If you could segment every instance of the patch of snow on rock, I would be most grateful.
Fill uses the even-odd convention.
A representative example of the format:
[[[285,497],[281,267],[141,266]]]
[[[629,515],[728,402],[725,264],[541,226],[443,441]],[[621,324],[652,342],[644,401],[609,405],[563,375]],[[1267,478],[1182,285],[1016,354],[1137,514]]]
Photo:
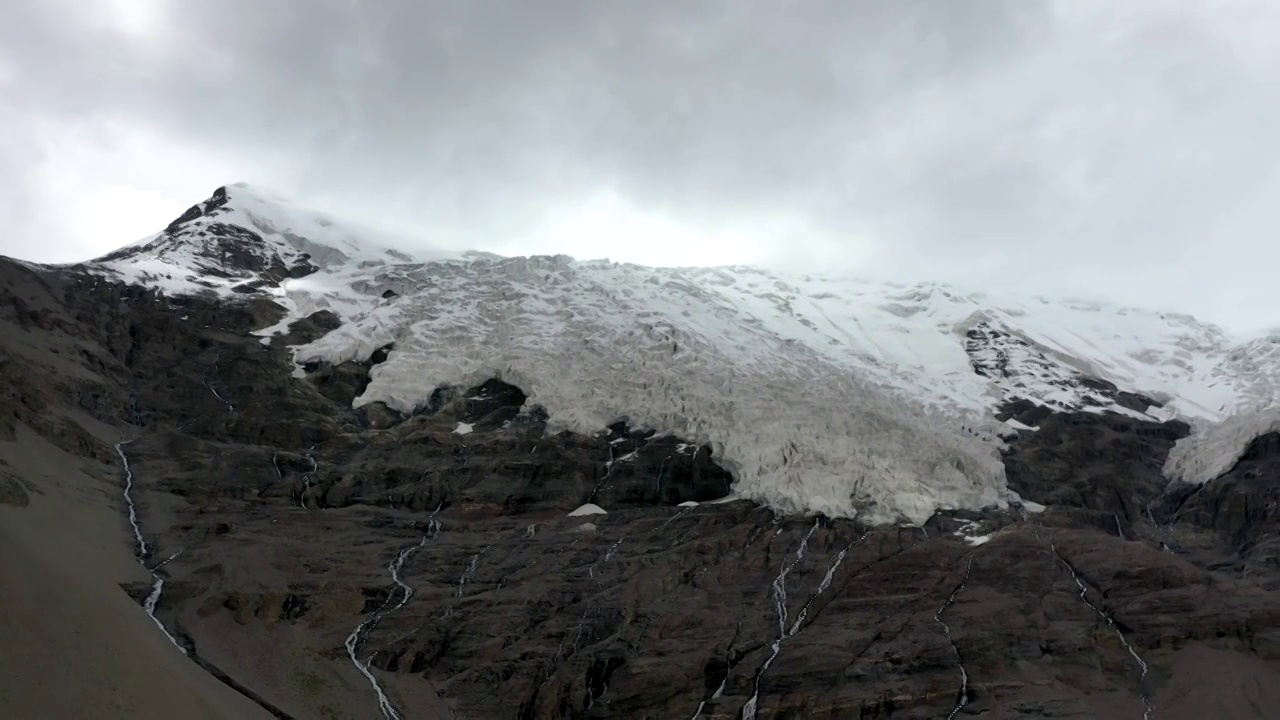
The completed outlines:
[[[454,434],[463,435],[470,435],[473,431],[473,426],[474,425],[462,422],[458,422],[453,432]]]
[[[595,504],[591,503],[587,503],[574,510],[567,515],[570,517],[574,517],[594,515],[607,514],[607,511]]]

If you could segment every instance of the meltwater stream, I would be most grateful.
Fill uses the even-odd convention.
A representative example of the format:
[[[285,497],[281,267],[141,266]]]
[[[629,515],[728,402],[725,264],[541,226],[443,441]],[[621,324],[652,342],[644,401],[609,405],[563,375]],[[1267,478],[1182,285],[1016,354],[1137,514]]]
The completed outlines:
[[[606,472],[595,484],[591,493],[588,497],[587,502],[595,502],[599,493],[607,484],[612,477],[617,459],[616,457],[615,446],[618,441],[614,441],[608,446],[609,456],[606,462]]]
[[[203,378],[204,383],[214,396],[226,406],[229,412],[234,412],[236,408],[234,404],[221,395],[214,384],[218,375],[222,352],[220,347],[217,352],[213,366],[213,379],[207,376]]]
[[[406,561],[418,550],[425,546],[428,541],[438,536],[442,526],[436,518],[442,505],[429,515],[426,531],[418,542],[402,548],[388,565],[387,569],[395,587],[380,607],[368,616],[346,639],[344,644],[348,655],[354,666],[369,682],[376,695],[379,707],[385,720],[401,720],[401,716],[385,693],[373,672],[370,664],[371,658],[363,661],[359,659],[360,645],[377,624],[388,615],[404,607],[414,595],[414,589],[405,582],[400,574]],[[391,606],[398,594],[400,600]]]
[[[779,573],[771,585],[771,593],[775,606],[778,624],[778,637],[770,644],[770,654],[757,671],[754,679],[752,695],[741,709],[741,720],[755,720],[760,691],[761,681],[766,672],[779,655],[783,642],[789,637],[787,623],[788,618],[786,581],[788,576],[804,557],[807,550],[809,541],[818,528],[820,521],[815,519],[814,524],[803,538],[792,559],[784,561]]]
[[[1129,642],[1124,634],[1111,616],[1088,598],[1088,587],[1080,577],[1075,568],[1057,549],[1051,534],[1049,540],[1050,547],[1055,556],[1066,566],[1079,590],[1079,599],[1083,602],[1110,626],[1134,661],[1138,671],[1139,694],[1144,707],[1143,719],[1149,720],[1154,707],[1145,687],[1145,682],[1150,668]]]
[[[947,720],[952,720],[969,702],[968,674],[960,651],[953,638],[950,626],[943,618],[944,612],[953,605],[958,595],[963,591],[971,576],[973,561],[973,557],[971,553],[968,558],[963,578],[934,616],[935,621],[941,625],[957,659],[961,675],[961,685],[957,698],[957,703],[947,716]]]
[[[124,447],[132,441],[121,441],[115,444],[115,449],[121,460],[124,472],[124,485],[122,493],[126,506],[128,519],[133,532],[136,545],[135,558],[141,567],[149,573],[152,579],[152,588],[143,604],[144,610],[148,616],[174,646],[186,656],[187,651],[168,630],[156,616],[155,611],[161,597],[164,585],[164,577],[158,572],[159,568],[174,559],[181,551],[176,552],[154,568],[149,568],[146,563],[150,555],[150,550],[142,534],[135,504],[132,495],[134,475]]]
[[[809,599],[798,614],[797,618],[788,632],[788,637],[796,635],[802,628],[812,606],[831,586],[836,572],[854,546],[864,541],[870,535],[869,530],[850,542],[838,553],[836,557],[829,565],[817,590]]]

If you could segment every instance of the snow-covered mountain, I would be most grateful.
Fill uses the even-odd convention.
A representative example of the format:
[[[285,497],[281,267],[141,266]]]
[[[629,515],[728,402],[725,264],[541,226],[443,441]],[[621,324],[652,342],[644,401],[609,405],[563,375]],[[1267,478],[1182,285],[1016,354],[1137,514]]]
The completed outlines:
[[[422,241],[394,237],[290,203],[254,187],[232,184],[191,209],[162,232],[88,264],[93,270],[174,293],[269,294],[289,310],[283,322],[259,332],[268,337],[320,309],[337,313],[343,326],[294,352],[297,364],[369,359],[380,347],[393,346],[356,406],[380,402],[405,413],[417,409],[442,385],[474,384],[495,376],[519,386],[563,428],[591,433],[617,420],[709,443],[737,478],[736,493],[789,510],[859,517],[873,522],[922,521],[939,508],[981,507],[1008,501],[999,454],[1003,436],[1025,427],[1002,411],[1018,400],[1054,409],[1108,412],[1158,419],[1180,417],[1207,428],[1234,414],[1267,414],[1280,396],[1280,334],[1239,342],[1219,328],[1184,315],[966,291],[939,284],[908,286],[817,275],[789,276],[749,267],[653,268],[557,256],[517,257],[430,251]]]

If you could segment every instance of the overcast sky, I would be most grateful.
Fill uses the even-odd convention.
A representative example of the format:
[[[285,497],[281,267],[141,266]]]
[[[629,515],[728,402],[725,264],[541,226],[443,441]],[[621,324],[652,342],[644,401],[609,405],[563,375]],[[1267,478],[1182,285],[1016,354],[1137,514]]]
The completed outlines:
[[[999,287],[1187,311],[1241,330],[1280,324],[1280,3],[1273,0],[537,0],[227,0],[199,3],[158,0],[6,0],[0,43],[0,253],[47,261],[84,260],[155,231],[221,184],[248,180],[325,210],[404,230],[435,244],[517,254],[553,252],[651,264],[751,263],[844,271],[870,277],[945,279],[973,289]]]

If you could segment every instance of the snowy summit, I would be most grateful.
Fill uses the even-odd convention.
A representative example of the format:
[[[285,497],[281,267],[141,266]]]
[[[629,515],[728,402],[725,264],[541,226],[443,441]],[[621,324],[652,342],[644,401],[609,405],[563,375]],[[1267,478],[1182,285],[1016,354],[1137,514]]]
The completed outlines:
[[[500,378],[528,393],[526,408],[543,406],[557,426],[588,435],[618,420],[707,444],[736,477],[734,492],[786,511],[823,513],[877,522],[924,521],[938,509],[1004,505],[1008,499],[999,451],[1010,432],[1034,432],[1002,411],[1012,403],[1158,419],[1184,418],[1202,430],[1182,450],[1189,454],[1216,424],[1233,416],[1269,418],[1280,388],[1280,335],[1238,341],[1219,328],[1182,315],[966,291],[938,284],[907,286],[817,275],[789,276],[751,267],[654,268],[557,256],[515,257],[423,250],[423,245],[296,205],[258,188],[231,184],[191,209],[161,232],[89,264],[90,269],[175,294],[214,293],[231,299],[264,293],[289,310],[282,323],[259,331],[266,339],[321,309],[336,313],[343,325],[315,342],[294,347],[295,362],[367,360],[380,348],[392,347],[355,406],[379,402],[406,413],[426,404],[435,388]],[[1241,431],[1211,446],[1217,457],[1239,452]]]

